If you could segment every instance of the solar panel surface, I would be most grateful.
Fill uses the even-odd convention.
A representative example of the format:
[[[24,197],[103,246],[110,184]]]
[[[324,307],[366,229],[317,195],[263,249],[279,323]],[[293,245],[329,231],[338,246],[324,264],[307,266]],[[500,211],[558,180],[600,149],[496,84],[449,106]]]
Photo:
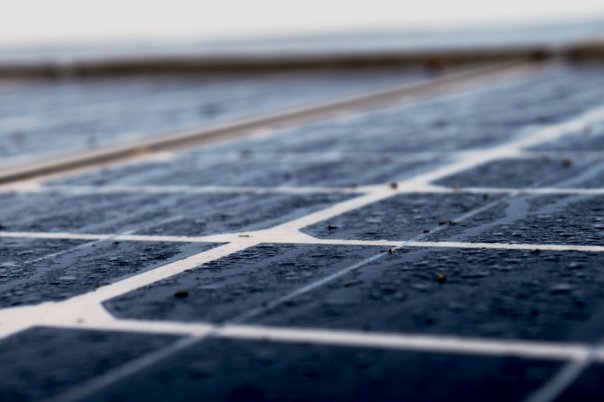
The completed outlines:
[[[603,391],[597,380],[604,354],[602,340],[604,233],[602,171],[603,78],[598,68],[553,67],[526,77],[406,105],[394,105],[291,128],[277,129],[262,136],[164,155],[159,161],[155,154],[105,168],[57,175],[0,189],[0,241],[2,245],[0,332],[0,400],[131,400],[141,397],[156,401],[238,400],[441,400],[452,395],[461,400],[598,400]]]
[[[281,73],[203,78],[169,77],[147,77],[54,81],[35,84],[25,83],[0,89],[0,164],[9,166],[13,163],[33,160],[37,158],[92,150],[117,142],[151,137],[163,134],[205,127],[227,121],[255,116],[365,92],[409,83],[431,75],[423,71],[377,70],[337,73],[332,72],[300,73]]]

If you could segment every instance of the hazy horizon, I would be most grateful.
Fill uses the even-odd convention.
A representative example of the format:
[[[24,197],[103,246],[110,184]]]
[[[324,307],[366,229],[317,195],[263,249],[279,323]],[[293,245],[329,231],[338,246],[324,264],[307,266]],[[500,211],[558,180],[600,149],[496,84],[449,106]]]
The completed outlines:
[[[63,0],[45,3],[24,0],[6,7],[0,17],[0,45],[27,45],[84,42],[107,42],[119,40],[219,40],[277,35],[302,35],[312,33],[390,29],[416,29],[454,27],[469,25],[542,23],[572,20],[604,18],[604,4],[596,0],[577,0],[572,2],[536,0],[531,2],[511,0],[503,4],[494,4],[476,0],[461,0],[454,3],[428,0],[422,2],[378,0],[367,3],[351,3],[341,0],[324,1],[312,0],[285,3],[274,0],[265,0],[249,3],[226,1],[208,4],[202,1],[176,0],[151,4],[140,0],[119,1],[109,0],[94,3]]]

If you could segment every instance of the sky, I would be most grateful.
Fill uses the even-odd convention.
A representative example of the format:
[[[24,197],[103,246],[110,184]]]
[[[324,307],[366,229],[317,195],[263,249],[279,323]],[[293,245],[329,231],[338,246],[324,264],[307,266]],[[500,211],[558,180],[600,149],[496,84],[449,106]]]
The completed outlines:
[[[604,0],[456,0],[397,0],[373,0],[369,1],[347,0],[212,0],[165,0],[0,0],[0,43],[42,43],[62,41],[111,40],[122,39],[187,38],[210,39],[286,33],[327,32],[337,30],[415,27],[441,27],[445,25],[463,25],[479,23],[518,21],[544,21],[558,19],[604,16]]]

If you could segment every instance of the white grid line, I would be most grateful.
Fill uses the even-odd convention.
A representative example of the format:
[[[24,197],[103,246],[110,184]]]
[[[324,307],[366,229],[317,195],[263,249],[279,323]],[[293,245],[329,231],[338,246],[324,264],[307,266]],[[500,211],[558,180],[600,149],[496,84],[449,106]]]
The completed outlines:
[[[270,194],[274,193],[283,194],[326,194],[335,193],[366,194],[386,188],[394,194],[399,193],[461,193],[484,194],[508,194],[512,195],[523,194],[548,195],[572,195],[576,194],[597,195],[604,195],[604,188],[545,187],[525,188],[485,187],[450,187],[438,185],[412,186],[402,186],[392,190],[391,183],[374,185],[338,187],[300,186],[277,186],[273,187],[257,186],[213,186],[175,185],[108,185],[98,186],[66,185],[30,186],[18,188],[12,188],[8,187],[0,188],[0,192],[37,193],[54,193],[64,195],[86,195],[131,193],[140,194],[213,194],[217,193]]]
[[[111,330],[201,337],[209,335],[226,338],[335,345],[393,349],[402,350],[500,356],[512,356],[524,358],[535,358],[553,360],[565,360],[576,361],[585,359],[591,349],[582,343],[565,343],[541,341],[513,340],[466,337],[442,335],[423,335],[399,333],[373,332],[295,327],[286,327],[238,324],[214,325],[206,323],[191,323],[183,322],[135,320],[122,319],[101,324],[89,323],[66,325],[65,328],[82,329]],[[598,349],[593,360],[604,361],[604,349]]]
[[[78,240],[101,241],[105,240],[120,241],[147,242],[207,243],[232,243],[242,238],[254,239],[258,243],[331,245],[354,246],[379,246],[401,248],[447,248],[478,249],[542,251],[568,251],[591,252],[599,253],[604,251],[604,246],[594,245],[552,244],[530,243],[475,242],[408,240],[355,240],[327,239],[316,238],[302,233],[290,234],[285,237],[277,238],[267,237],[264,231],[202,236],[196,237],[185,236],[141,235],[125,234],[121,235],[56,232],[0,232],[0,238],[52,239],[59,240]]]

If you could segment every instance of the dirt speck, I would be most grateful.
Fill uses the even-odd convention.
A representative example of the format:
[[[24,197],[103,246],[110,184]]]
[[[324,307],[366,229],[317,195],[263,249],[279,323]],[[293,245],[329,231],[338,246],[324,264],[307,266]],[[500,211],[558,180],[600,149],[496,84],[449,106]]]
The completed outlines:
[[[562,166],[566,168],[567,168],[572,166],[572,160],[569,158],[564,158],[562,161]]]
[[[179,298],[185,298],[189,296],[189,294],[188,290],[184,289],[180,289],[182,290],[178,290],[174,293],[174,297]]]

